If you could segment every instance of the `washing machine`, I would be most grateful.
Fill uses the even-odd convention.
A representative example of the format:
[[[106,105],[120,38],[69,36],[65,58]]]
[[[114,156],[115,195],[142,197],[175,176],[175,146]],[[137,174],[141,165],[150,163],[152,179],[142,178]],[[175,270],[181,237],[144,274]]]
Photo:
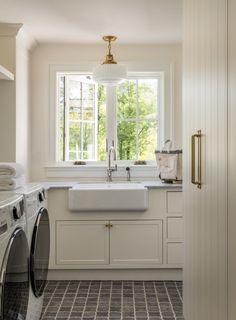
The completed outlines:
[[[29,249],[26,231],[26,223],[25,214],[23,208],[23,195],[14,195],[0,194],[0,269],[1,267],[0,276],[0,320],[25,320],[28,308],[29,294],[30,290],[29,267]]]
[[[24,205],[26,217],[27,232],[27,236],[30,253],[30,288],[28,309],[26,319],[29,320],[39,320],[42,311],[44,291],[47,279],[48,268],[49,262],[50,240],[49,216],[45,204],[46,202],[45,193],[42,185],[30,183],[13,191],[15,194],[19,194],[23,196]]]

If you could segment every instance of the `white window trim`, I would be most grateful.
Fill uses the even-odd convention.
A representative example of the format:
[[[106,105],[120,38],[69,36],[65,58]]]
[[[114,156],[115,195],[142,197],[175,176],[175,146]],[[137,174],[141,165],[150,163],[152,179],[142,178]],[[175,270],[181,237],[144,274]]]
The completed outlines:
[[[77,65],[61,65],[51,64],[49,67],[49,138],[48,162],[45,166],[48,177],[55,177],[68,176],[68,170],[74,170],[81,173],[81,171],[91,171],[91,177],[94,173],[92,168],[97,167],[99,168],[106,167],[106,162],[96,161],[90,161],[86,167],[81,167],[73,166],[71,161],[66,163],[57,161],[58,157],[57,143],[58,139],[58,133],[57,126],[58,122],[57,99],[58,96],[57,91],[57,73],[70,73],[90,74],[97,62],[85,62]],[[174,113],[173,102],[174,92],[173,88],[174,74],[174,64],[158,64],[157,62],[143,63],[132,63],[119,62],[122,64],[126,64],[129,69],[129,76],[141,74],[144,78],[146,73],[150,79],[150,73],[154,76],[162,74],[164,75],[163,103],[160,104],[164,106],[165,110],[160,110],[160,129],[159,142],[161,146],[167,138],[173,140],[174,124],[173,119]],[[109,110],[107,116],[112,120],[108,128],[108,135],[111,137],[115,137],[116,133],[116,117],[109,114]],[[146,166],[142,166],[142,170],[139,166],[134,166],[134,169],[140,172],[143,171],[150,171],[150,168],[155,168],[155,161],[148,161]],[[133,161],[123,161],[117,161],[118,166],[123,167],[133,164]],[[111,96],[107,96],[107,100],[116,98],[114,92]],[[61,174],[63,170],[65,175]]]

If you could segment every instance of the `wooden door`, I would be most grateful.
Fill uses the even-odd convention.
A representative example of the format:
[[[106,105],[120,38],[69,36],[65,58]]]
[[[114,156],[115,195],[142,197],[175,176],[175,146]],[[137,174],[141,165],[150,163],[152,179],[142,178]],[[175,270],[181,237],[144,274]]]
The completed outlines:
[[[184,290],[184,314],[186,320],[227,320],[227,314],[227,0],[184,0],[184,27],[183,50],[183,147],[184,151],[183,158],[183,175],[185,234]],[[191,135],[196,134],[199,129],[202,133],[201,140],[201,168],[202,184],[201,189],[191,183],[192,163]]]

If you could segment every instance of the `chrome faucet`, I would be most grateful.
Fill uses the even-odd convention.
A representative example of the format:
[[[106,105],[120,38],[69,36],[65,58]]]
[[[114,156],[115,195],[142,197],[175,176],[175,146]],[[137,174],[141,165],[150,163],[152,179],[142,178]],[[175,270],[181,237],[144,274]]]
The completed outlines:
[[[114,146],[112,146],[109,148],[108,155],[108,159],[107,176],[107,181],[110,182],[112,181],[112,172],[117,171],[117,164],[114,164],[116,165],[112,167],[111,162],[111,155],[113,152],[113,160],[116,160],[116,152]]]

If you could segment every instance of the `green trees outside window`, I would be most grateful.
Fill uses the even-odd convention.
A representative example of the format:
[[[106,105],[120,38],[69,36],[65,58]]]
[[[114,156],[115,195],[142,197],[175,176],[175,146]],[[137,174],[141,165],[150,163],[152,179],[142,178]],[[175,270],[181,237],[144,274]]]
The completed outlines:
[[[154,160],[154,152],[157,147],[158,138],[159,116],[159,78],[143,79],[136,79],[128,80],[124,82],[116,88],[116,101],[113,106],[106,105],[106,88],[93,82],[89,76],[73,75],[61,75],[58,80],[58,114],[60,161],[81,160],[91,160],[106,161],[106,147],[107,131],[107,121],[108,123],[106,108],[112,107],[116,109],[117,137],[117,156],[118,160]]]

